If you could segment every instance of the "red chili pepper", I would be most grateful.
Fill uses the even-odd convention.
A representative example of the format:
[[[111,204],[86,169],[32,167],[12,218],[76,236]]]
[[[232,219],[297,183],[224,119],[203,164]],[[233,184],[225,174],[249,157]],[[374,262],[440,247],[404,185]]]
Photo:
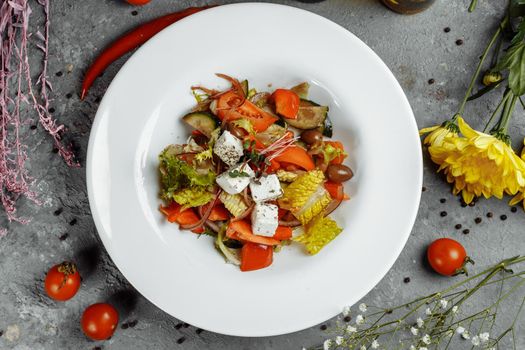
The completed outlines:
[[[179,20],[197,12],[210,8],[215,6],[205,6],[201,7],[191,7],[184,10],[163,16],[144,24],[125,34],[114,42],[101,53],[88,69],[85,75],[80,98],[84,99],[89,89],[97,77],[113,62],[125,54],[141,45],[163,29]]]

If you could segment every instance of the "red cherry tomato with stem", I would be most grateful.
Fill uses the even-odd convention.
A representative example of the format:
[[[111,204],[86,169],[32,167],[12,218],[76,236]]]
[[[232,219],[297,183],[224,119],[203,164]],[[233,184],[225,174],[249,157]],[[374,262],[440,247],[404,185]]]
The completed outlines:
[[[49,297],[58,301],[65,301],[71,299],[77,292],[81,283],[81,278],[74,263],[68,262],[63,262],[63,263],[53,266],[48,272],[45,279],[45,290]]]
[[[112,305],[105,303],[96,303],[86,308],[82,316],[81,322],[82,330],[86,336],[94,340],[105,340],[111,337],[117,328],[119,317],[117,310]]]
[[[427,258],[429,263],[434,270],[441,275],[450,276],[463,273],[467,273],[465,266],[466,262],[475,263],[467,255],[465,248],[458,242],[449,238],[442,238],[436,240],[431,243],[427,250]]]

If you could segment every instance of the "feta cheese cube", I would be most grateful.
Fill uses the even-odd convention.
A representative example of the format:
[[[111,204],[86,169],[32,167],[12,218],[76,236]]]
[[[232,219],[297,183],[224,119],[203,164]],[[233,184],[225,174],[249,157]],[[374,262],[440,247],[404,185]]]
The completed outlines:
[[[263,176],[257,180],[251,180],[250,185],[251,195],[254,201],[257,203],[278,198],[282,195],[282,191],[278,177],[274,174]]]
[[[237,194],[241,192],[249,185],[250,181],[255,175],[253,171],[248,164],[240,163],[219,175],[216,179],[217,184],[226,192],[229,194]],[[230,172],[237,172],[242,174],[246,174],[249,176],[237,176],[235,177],[230,175]]]
[[[278,226],[278,208],[276,205],[263,203],[257,203],[254,208],[251,215],[252,225],[252,230],[254,234],[263,236],[272,237],[275,233]]]
[[[214,149],[214,153],[223,161],[230,166],[236,165],[240,159],[243,154],[243,148],[242,141],[238,138],[232,135],[229,131],[225,130],[218,139],[215,144]]]

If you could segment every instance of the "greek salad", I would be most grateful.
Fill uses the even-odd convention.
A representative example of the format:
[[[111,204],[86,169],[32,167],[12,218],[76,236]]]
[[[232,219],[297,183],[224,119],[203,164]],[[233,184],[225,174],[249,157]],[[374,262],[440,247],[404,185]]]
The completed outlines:
[[[309,84],[305,82],[290,88],[278,88],[271,91],[258,91],[250,87],[247,80],[239,80],[223,74],[216,75],[232,84],[229,88],[221,91],[200,86],[190,87],[197,102],[193,109],[181,119],[193,129],[186,143],[169,145],[159,155],[160,196],[164,202],[159,209],[168,221],[199,235],[205,234],[215,236],[215,246],[228,262],[239,266],[242,272],[265,268],[273,263],[273,255],[289,244],[302,244],[308,254],[316,254],[343,231],[329,215],[349,196],[344,192],[343,183],[353,178],[353,171],[343,163],[348,155],[341,142],[332,140],[332,125],[328,114],[329,108],[308,99]]]

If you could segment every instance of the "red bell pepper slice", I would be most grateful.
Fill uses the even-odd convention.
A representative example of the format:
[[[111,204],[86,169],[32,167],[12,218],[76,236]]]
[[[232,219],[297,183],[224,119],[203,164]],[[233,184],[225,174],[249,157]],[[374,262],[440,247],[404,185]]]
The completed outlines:
[[[242,241],[271,246],[280,244],[280,242],[274,238],[255,235],[253,233],[251,226],[249,222],[242,220],[230,222],[226,232],[227,237],[238,240]]]
[[[174,202],[171,203],[171,204],[166,207],[160,206],[159,210],[166,216],[167,220],[171,223],[176,222],[177,218],[180,213],[180,209],[181,207],[178,203]]]
[[[240,106],[236,107],[242,100],[244,98],[232,91],[231,91],[220,96],[217,101],[217,115],[220,120],[224,120],[231,121],[243,118],[248,119],[252,124],[255,131],[260,132],[264,131],[272,124],[278,120],[278,118],[263,110],[248,100],[244,100]]]
[[[245,272],[246,271],[251,271],[261,269],[267,267],[272,264],[273,260],[273,247],[247,242],[243,246],[241,250],[241,261],[240,270]]]
[[[198,215],[196,214],[192,208],[189,208],[179,213],[175,221],[181,225],[189,225],[197,223],[200,219]],[[192,232],[197,233],[203,233],[205,229],[201,226],[196,228],[192,230]]]
[[[229,213],[222,203],[218,203],[212,209],[208,218],[211,221],[224,221],[229,219],[230,218],[230,214]],[[205,208],[204,211],[206,210]]]
[[[315,165],[312,157],[308,154],[306,150],[301,147],[297,146],[291,146],[286,149],[280,154],[273,159],[279,162],[285,162],[291,164],[296,165],[308,171],[315,169]]]
[[[274,235],[273,238],[279,240],[287,240],[291,238],[292,236],[292,228],[290,227],[282,226],[278,226]]]
[[[298,95],[294,92],[290,90],[284,89],[276,89],[269,99],[274,102],[276,108],[276,112],[280,115],[286,118],[291,119],[296,119],[299,109],[299,105],[300,99]]]

